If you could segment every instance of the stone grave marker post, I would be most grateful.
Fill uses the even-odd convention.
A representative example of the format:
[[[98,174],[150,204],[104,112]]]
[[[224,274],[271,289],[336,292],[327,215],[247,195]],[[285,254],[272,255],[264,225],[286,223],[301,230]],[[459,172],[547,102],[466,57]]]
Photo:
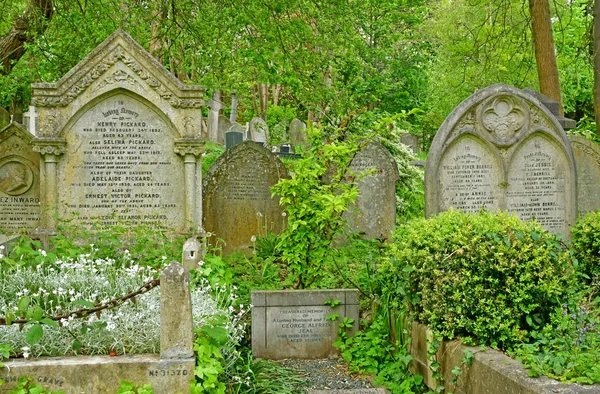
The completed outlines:
[[[537,220],[548,230],[568,237],[577,215],[576,174],[572,149],[565,133],[555,116],[531,94],[507,85],[497,84],[478,91],[464,101],[452,112],[441,126],[432,143],[425,171],[425,191],[426,215],[431,216],[452,207],[467,212],[476,212],[483,208],[487,210],[509,210],[525,221]]]

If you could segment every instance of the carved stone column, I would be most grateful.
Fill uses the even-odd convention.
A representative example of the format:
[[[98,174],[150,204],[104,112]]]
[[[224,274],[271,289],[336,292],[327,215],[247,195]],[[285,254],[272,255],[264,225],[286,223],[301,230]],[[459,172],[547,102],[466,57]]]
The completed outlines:
[[[62,139],[37,139],[32,142],[33,150],[40,154],[44,171],[43,197],[41,201],[42,220],[41,221],[42,227],[49,230],[56,230],[57,226],[58,206],[59,200],[57,186],[57,165],[60,156],[66,152],[66,141]]]
[[[197,228],[201,223],[202,191],[201,193],[202,177],[201,156],[204,151],[204,142],[197,139],[180,139],[175,142],[175,152],[183,157],[184,161],[184,169],[185,185],[184,189],[185,197],[185,222],[184,229],[191,227]]]

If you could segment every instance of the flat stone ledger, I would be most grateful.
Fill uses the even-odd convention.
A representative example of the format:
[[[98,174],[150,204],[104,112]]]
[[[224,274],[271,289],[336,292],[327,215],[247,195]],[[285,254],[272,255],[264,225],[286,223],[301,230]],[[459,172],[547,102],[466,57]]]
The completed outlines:
[[[252,253],[253,239],[269,232],[280,234],[285,225],[285,217],[282,216],[283,210],[278,197],[271,197],[270,188],[287,175],[284,165],[267,149],[260,144],[249,140],[225,152],[212,166],[204,178],[203,198],[204,230],[213,234],[210,243],[216,244],[218,239],[224,240],[223,252],[227,254],[233,252]]]
[[[350,165],[350,169],[355,176],[359,178],[357,185],[359,192],[359,197],[349,208],[345,216],[353,231],[364,232],[366,239],[382,238],[390,241],[395,226],[396,210],[396,183],[399,178],[399,172],[394,158],[384,146],[377,142],[373,141],[355,155]]]
[[[31,143],[34,137],[18,124],[12,123],[0,130],[0,232],[13,233],[23,229],[32,230],[38,226],[40,221],[40,169],[39,165],[40,159],[39,154],[33,151]]]
[[[121,381],[128,381],[138,385],[151,384],[155,394],[166,394],[189,393],[190,382],[194,377],[195,359],[173,360],[160,360],[158,355],[148,354],[112,357],[108,356],[93,356],[59,357],[32,359],[17,359],[4,362],[5,368],[0,369],[0,377],[5,383],[0,386],[0,393],[7,393],[17,388],[19,377],[32,377],[35,384],[40,385],[46,390],[60,391],[70,394],[92,393],[97,394],[113,394],[119,389]]]
[[[96,104],[84,113],[65,133],[68,151],[59,166],[59,172],[65,175],[59,184],[58,192],[64,199],[61,210],[61,217],[74,217],[76,222],[88,225],[99,223],[111,225],[124,221],[136,224],[160,224],[168,228],[177,228],[183,221],[184,200],[181,191],[184,187],[183,162],[174,152],[175,144],[175,133],[157,112],[136,98],[126,94],[116,94]]]
[[[468,212],[508,210],[526,221],[536,220],[548,231],[570,237],[570,228],[576,220],[577,210],[575,161],[566,135],[555,117],[532,95],[510,86],[500,84],[491,86],[476,93],[459,105],[441,126],[432,144],[426,166],[425,179],[426,213],[428,217],[452,208]]]
[[[252,291],[251,298],[253,306],[252,313],[252,350],[255,357],[278,360],[289,358],[308,359],[329,358],[339,356],[339,350],[332,345],[337,339],[339,323],[346,317],[354,319],[353,327],[348,334],[352,335],[358,328],[358,289],[341,289],[339,290],[305,290],[283,291]],[[333,321],[327,318],[333,314],[339,314],[339,318]],[[340,303],[334,307],[327,305],[328,300]]]
[[[578,206],[580,217],[584,217],[587,213],[597,211],[600,207],[600,146],[592,141],[580,136],[568,135],[574,155],[577,169],[577,178]]]

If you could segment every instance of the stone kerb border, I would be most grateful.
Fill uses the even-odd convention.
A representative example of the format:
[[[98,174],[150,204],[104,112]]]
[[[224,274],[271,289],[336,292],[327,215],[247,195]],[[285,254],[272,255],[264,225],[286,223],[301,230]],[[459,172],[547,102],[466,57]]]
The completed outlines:
[[[278,360],[287,358],[310,359],[337,357],[340,351],[331,345],[336,341],[339,324],[346,316],[355,320],[350,335],[354,334],[358,328],[358,313],[359,293],[358,289],[338,289],[331,290],[251,291],[252,311],[252,350],[255,357]],[[339,314],[338,319],[333,320],[326,319],[333,314]],[[328,305],[330,300],[334,306]]]
[[[459,341],[443,341],[437,353],[437,361],[440,365],[440,371],[445,380],[441,382],[445,387],[446,391],[458,394],[474,393],[499,394],[532,394],[571,393],[575,394],[584,393],[600,393],[600,385],[591,385],[567,384],[545,377],[531,378],[521,363],[498,351],[490,349],[483,351],[478,347],[472,347],[461,345]],[[431,331],[424,325],[412,322],[410,353],[414,358],[411,363],[411,372],[422,375],[427,386],[434,390],[437,384],[432,375],[427,357],[427,342],[432,340]],[[464,357],[463,350],[470,350],[474,355],[472,365],[463,365],[461,361]],[[452,371],[455,366],[461,366],[462,373],[458,378],[456,384],[451,384],[454,377]]]
[[[33,377],[35,383],[41,385],[48,390],[64,391],[68,394],[113,394],[119,389],[121,381],[130,381],[137,385],[151,383],[155,394],[166,394],[189,393],[190,381],[194,376],[195,359],[193,353],[193,336],[189,271],[174,260],[161,274],[160,281],[161,302],[160,306],[161,322],[160,354],[127,355],[114,357],[104,356],[48,357],[36,359],[16,359],[5,362],[5,368],[0,369],[0,378],[6,382],[0,388],[0,393],[5,393],[16,388],[19,377]]]

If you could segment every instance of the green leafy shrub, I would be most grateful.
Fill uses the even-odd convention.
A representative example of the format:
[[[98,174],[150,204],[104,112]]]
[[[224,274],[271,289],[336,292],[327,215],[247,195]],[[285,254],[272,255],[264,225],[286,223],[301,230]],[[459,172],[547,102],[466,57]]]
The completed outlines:
[[[568,261],[568,253],[558,238],[542,229],[540,224],[533,222],[527,223],[507,213],[492,213],[466,214],[451,210],[430,219],[417,220],[400,228],[392,249],[390,266],[384,268],[389,282],[387,290],[406,298],[410,312],[416,320],[428,325],[434,332],[445,338],[460,336],[469,337],[494,347],[506,348],[527,338],[527,332],[548,322],[555,307],[559,306],[573,272]]]
[[[572,247],[574,255],[578,262],[578,271],[581,273],[589,284],[594,278],[600,278],[600,212],[591,212],[582,219],[578,221],[576,225],[572,230]]]

